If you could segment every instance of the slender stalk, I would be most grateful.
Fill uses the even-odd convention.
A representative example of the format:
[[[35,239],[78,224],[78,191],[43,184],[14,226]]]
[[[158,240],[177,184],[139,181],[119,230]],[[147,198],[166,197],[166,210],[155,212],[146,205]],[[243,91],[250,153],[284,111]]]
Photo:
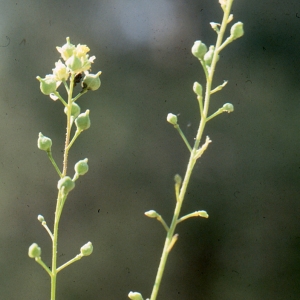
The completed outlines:
[[[51,282],[51,300],[55,300],[56,294],[56,283],[57,273],[56,269],[57,259],[57,251],[58,231],[59,218],[60,218],[58,211],[59,211],[60,201],[60,195],[61,193],[59,191],[57,202],[55,214],[54,227],[53,235],[52,248],[52,263]]]
[[[150,300],[156,300],[160,285],[169,253],[170,248],[176,227],[178,223],[180,211],[184,200],[189,181],[195,164],[197,159],[197,151],[199,147],[202,136],[207,120],[207,116],[209,107],[212,83],[219,52],[219,48],[222,42],[233,0],[228,0],[226,6],[224,10],[224,14],[222,22],[218,36],[212,61],[211,66],[208,72],[206,72],[206,68],[204,67],[206,78],[206,88],[204,104],[203,111],[200,105],[201,115],[201,119],[197,133],[194,145],[192,149],[184,178],[176,204],[174,212],[172,221],[166,237],[164,246],[161,258],[154,285],[152,291],[151,295]]]
[[[62,177],[62,174],[59,169],[54,159],[53,158],[51,150],[47,151],[48,158],[49,158],[52,164],[60,177]]]
[[[73,72],[71,75],[70,81],[70,85],[68,93],[68,104],[67,109],[68,107],[67,114],[67,123],[66,134],[65,147],[63,165],[63,170],[62,177],[66,176],[67,170],[68,154],[69,150],[68,146],[70,141],[71,127],[71,116],[72,100],[72,96],[74,85],[74,79],[75,75]]]
[[[79,254],[77,255],[72,259],[67,262],[61,266],[57,268],[57,273],[61,271],[63,269],[76,261],[80,260],[82,258],[82,254]]]
[[[55,215],[53,235],[52,250],[52,257],[51,292],[51,300],[55,300],[56,295],[56,291],[57,267],[57,253],[58,233],[58,229],[60,218],[66,197],[61,189],[58,193]],[[61,177],[66,176],[67,170],[69,146],[70,141],[71,127],[71,116],[72,100],[72,96],[74,84],[74,75],[72,72],[70,80],[70,86],[68,91],[67,120],[65,146],[63,164],[63,171]]]
[[[190,152],[192,151],[192,149],[189,143],[181,129],[179,125],[177,124],[173,126],[175,127],[173,128],[177,129],[177,130],[185,143],[187,147]]]

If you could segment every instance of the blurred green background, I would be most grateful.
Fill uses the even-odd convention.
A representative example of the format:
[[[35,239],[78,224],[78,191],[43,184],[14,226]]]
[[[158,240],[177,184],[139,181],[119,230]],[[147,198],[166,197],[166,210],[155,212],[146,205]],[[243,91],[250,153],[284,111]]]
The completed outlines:
[[[92,72],[103,71],[101,89],[78,99],[82,110],[90,109],[92,127],[80,136],[71,151],[69,174],[73,176],[72,166],[80,159],[89,158],[90,172],[78,180],[66,203],[60,225],[58,256],[60,265],[76,255],[83,244],[92,240],[95,253],[59,273],[57,300],[86,299],[126,299],[129,290],[140,291],[146,299],[150,295],[166,233],[158,222],[144,216],[145,211],[155,209],[170,223],[175,202],[173,177],[177,173],[184,175],[189,153],[174,128],[166,122],[167,112],[178,114],[181,127],[192,144],[199,121],[197,101],[192,89],[194,81],[205,82],[202,69],[190,50],[195,40],[200,39],[208,45],[215,43],[216,36],[208,22],[221,22],[222,12],[217,1],[176,0],[38,1],[0,1],[0,59],[1,63],[0,114],[1,157],[0,190],[0,299],[49,299],[50,281],[44,270],[27,255],[29,245],[35,241],[42,247],[42,260],[51,265],[51,244],[48,235],[36,218],[41,213],[52,229],[57,190],[57,176],[45,153],[37,149],[36,143],[39,131],[53,139],[53,156],[61,166],[65,129],[65,118],[61,104],[41,94],[36,76],[50,74],[60,56],[55,47],[64,45],[67,35],[73,44],[87,44],[96,58]],[[233,5],[235,21],[244,21],[246,35],[224,49],[218,62],[214,85],[229,81],[225,89],[213,96],[210,111],[214,112],[226,102],[234,103],[235,113],[221,115],[209,123],[205,132],[213,141],[195,168],[181,214],[203,209],[209,212],[210,219],[192,218],[178,226],[179,239],[170,255],[158,299],[243,299],[299,299],[300,295],[300,165],[299,156],[300,74],[300,4],[298,0],[282,1],[256,1],[236,0]]]

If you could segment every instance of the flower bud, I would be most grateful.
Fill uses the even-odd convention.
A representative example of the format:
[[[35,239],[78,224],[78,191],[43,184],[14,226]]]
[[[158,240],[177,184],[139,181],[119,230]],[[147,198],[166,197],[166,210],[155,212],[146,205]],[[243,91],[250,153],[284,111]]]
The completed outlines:
[[[153,210],[150,210],[144,213],[147,217],[152,218],[157,218],[159,216],[157,212]]]
[[[84,113],[82,113],[76,118],[75,123],[77,127],[77,129],[81,131],[89,128],[91,124],[89,116],[89,110],[85,110],[87,111]]]
[[[45,137],[40,131],[38,140],[37,145],[40,150],[46,151],[50,151],[51,149],[52,144],[52,140],[50,138],[46,137]]]
[[[92,254],[93,250],[93,246],[91,242],[89,242],[87,243],[80,248],[81,255],[84,256],[88,256]]]
[[[193,86],[193,90],[197,96],[203,97],[202,96],[202,88],[201,84],[200,84],[197,82],[195,82]]]
[[[141,294],[137,292],[133,292],[131,291],[128,295],[129,299],[134,300],[143,300],[143,298]]]
[[[213,30],[217,32],[218,33],[219,32],[220,24],[219,23],[211,22],[210,23],[210,24]]]
[[[94,91],[100,88],[101,82],[99,76],[100,76],[102,72],[100,71],[96,74],[91,74],[87,73],[84,78],[82,82],[82,85],[83,89]]]
[[[74,102],[72,104],[71,111],[71,115],[73,118],[77,118],[80,113],[80,106]],[[67,114],[68,109],[66,106],[64,109],[65,114]]]
[[[76,163],[74,168],[76,173],[79,175],[83,175],[88,172],[89,167],[88,166],[87,161],[88,163],[88,159],[87,158],[83,160],[81,160]]]
[[[75,185],[74,181],[68,176],[66,176],[62,178],[58,181],[57,187],[60,191],[64,186],[64,193],[67,194],[73,189],[74,189]]]
[[[40,76],[35,77],[40,81],[40,89],[42,93],[46,95],[50,95],[50,94],[55,92],[57,87],[56,85],[56,81],[54,75],[46,75],[46,77],[45,78],[41,78]]]
[[[206,211],[202,210],[203,211],[198,211],[199,216],[204,218],[208,218],[209,216]]]
[[[209,50],[204,56],[204,60],[206,65],[209,66],[211,65],[215,49],[215,47],[214,46],[210,46],[209,49]],[[217,61],[219,60],[219,56],[218,54]]]
[[[60,59],[59,61],[55,63],[55,67],[56,66],[53,70],[53,75],[54,75],[56,80],[59,81],[65,81],[67,80],[69,76],[69,72],[65,64],[62,63]]]
[[[207,51],[207,46],[199,40],[198,40],[196,41],[195,41],[191,51],[192,51],[192,54],[199,59],[203,59],[204,56]]]
[[[238,38],[239,38],[244,35],[243,24],[242,22],[238,22],[234,24],[231,28],[230,33],[231,33],[230,37],[234,40]]]
[[[177,173],[174,177],[174,179],[175,183],[181,185],[182,181],[182,177],[178,174]]]
[[[34,243],[29,247],[28,254],[30,258],[37,258],[41,256],[41,248],[35,243]]]
[[[222,108],[224,112],[225,111],[229,113],[234,111],[234,107],[231,103],[228,103],[224,104]]]
[[[75,45],[71,44],[70,42],[70,38],[68,37],[66,38],[67,42],[67,43],[61,47],[56,47],[58,51],[61,55],[62,57],[65,61],[72,56],[75,49]]]
[[[177,123],[177,116],[171,113],[170,112],[167,116],[167,121],[173,125],[176,125]]]
[[[37,219],[38,217],[38,219],[41,223],[45,221],[44,217],[42,215],[38,215]]]

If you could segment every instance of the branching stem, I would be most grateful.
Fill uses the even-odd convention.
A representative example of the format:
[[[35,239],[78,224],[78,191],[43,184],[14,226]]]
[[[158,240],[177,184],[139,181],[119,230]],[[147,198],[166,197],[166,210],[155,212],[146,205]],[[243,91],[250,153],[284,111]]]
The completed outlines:
[[[164,271],[168,256],[171,249],[176,240],[174,233],[179,220],[179,216],[181,209],[185,196],[189,181],[198,156],[198,152],[200,143],[207,120],[207,116],[210,102],[211,88],[216,65],[218,59],[218,55],[221,49],[220,48],[223,38],[230,12],[233,0],[228,0],[224,9],[224,14],[222,22],[215,47],[215,49],[211,65],[208,72],[202,61],[200,61],[203,67],[206,77],[206,88],[203,111],[200,104],[201,115],[201,119],[193,148],[189,150],[191,151],[189,160],[184,178],[176,204],[174,212],[172,221],[166,237],[164,246],[161,258],[154,285],[152,291],[151,295],[150,300],[156,300],[159,289]]]

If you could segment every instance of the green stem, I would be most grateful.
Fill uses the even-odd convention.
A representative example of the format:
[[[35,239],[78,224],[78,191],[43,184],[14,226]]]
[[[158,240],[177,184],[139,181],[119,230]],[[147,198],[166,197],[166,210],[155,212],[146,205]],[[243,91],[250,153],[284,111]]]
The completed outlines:
[[[207,122],[218,115],[224,112],[224,110],[225,109],[222,108],[218,109],[215,113],[214,112],[211,116],[207,117],[206,122]]]
[[[175,124],[174,127],[179,133],[186,145],[190,152],[192,151],[192,149],[184,134],[181,129],[180,130],[179,124]]]
[[[81,255],[83,254],[79,254],[77,255],[72,259],[67,262],[61,266],[57,268],[57,273],[61,271],[63,269],[76,261],[80,260],[83,256]]]
[[[67,195],[64,194],[63,190],[59,190],[57,200],[54,223],[53,237],[52,246],[52,260],[51,283],[51,300],[55,300],[56,294],[56,290],[57,268],[57,253],[58,233],[58,229],[60,218],[62,211]],[[74,78],[75,74],[71,74],[70,83],[70,87],[67,91],[68,93],[67,116],[67,122],[66,135],[64,155],[63,162],[63,171],[61,177],[66,176],[67,172],[68,156],[69,148],[68,148],[70,140],[71,126],[71,118],[72,96],[74,84]]]
[[[155,281],[152,291],[151,295],[150,300],[155,300],[157,296],[166,264],[169,253],[170,248],[176,227],[178,223],[179,216],[181,208],[183,203],[190,178],[195,164],[197,159],[197,152],[205,126],[206,125],[210,99],[212,82],[215,69],[217,61],[217,57],[219,52],[219,48],[222,42],[233,0],[228,0],[225,8],[221,27],[219,32],[211,65],[209,72],[207,74],[206,69],[204,69],[207,81],[206,86],[206,90],[203,111],[201,115],[201,119],[195,141],[193,149],[191,149],[191,153],[182,185],[179,195],[178,200],[176,204],[171,225],[167,233],[167,234],[162,254]]]
[[[50,276],[51,278],[52,274],[51,271],[49,269],[46,264],[42,261],[41,257],[37,257],[36,259],[35,257],[36,262],[40,264],[46,271]]]
[[[55,169],[60,177],[62,177],[62,174],[57,165],[54,159],[53,158],[51,150],[47,151],[48,158],[49,158]]]
[[[164,220],[161,216],[162,215],[158,215],[157,218],[157,219],[163,226],[168,233],[169,228],[165,221]]]
[[[66,148],[66,149],[68,152],[75,141],[82,131],[83,130],[76,130],[75,134],[74,135],[74,136],[69,144]]]
[[[62,175],[63,177],[66,176],[67,172],[67,168],[68,156],[69,148],[68,148],[70,140],[71,126],[71,116],[72,100],[72,96],[74,84],[74,80],[75,74],[73,73],[71,74],[70,83],[70,87],[68,92],[67,119],[66,137],[65,144],[64,156],[63,165],[63,171]]]
[[[72,102],[74,102],[78,100],[78,98],[79,98],[86,93],[87,93],[88,90],[84,90],[84,91],[79,93],[77,96],[72,99]]]

